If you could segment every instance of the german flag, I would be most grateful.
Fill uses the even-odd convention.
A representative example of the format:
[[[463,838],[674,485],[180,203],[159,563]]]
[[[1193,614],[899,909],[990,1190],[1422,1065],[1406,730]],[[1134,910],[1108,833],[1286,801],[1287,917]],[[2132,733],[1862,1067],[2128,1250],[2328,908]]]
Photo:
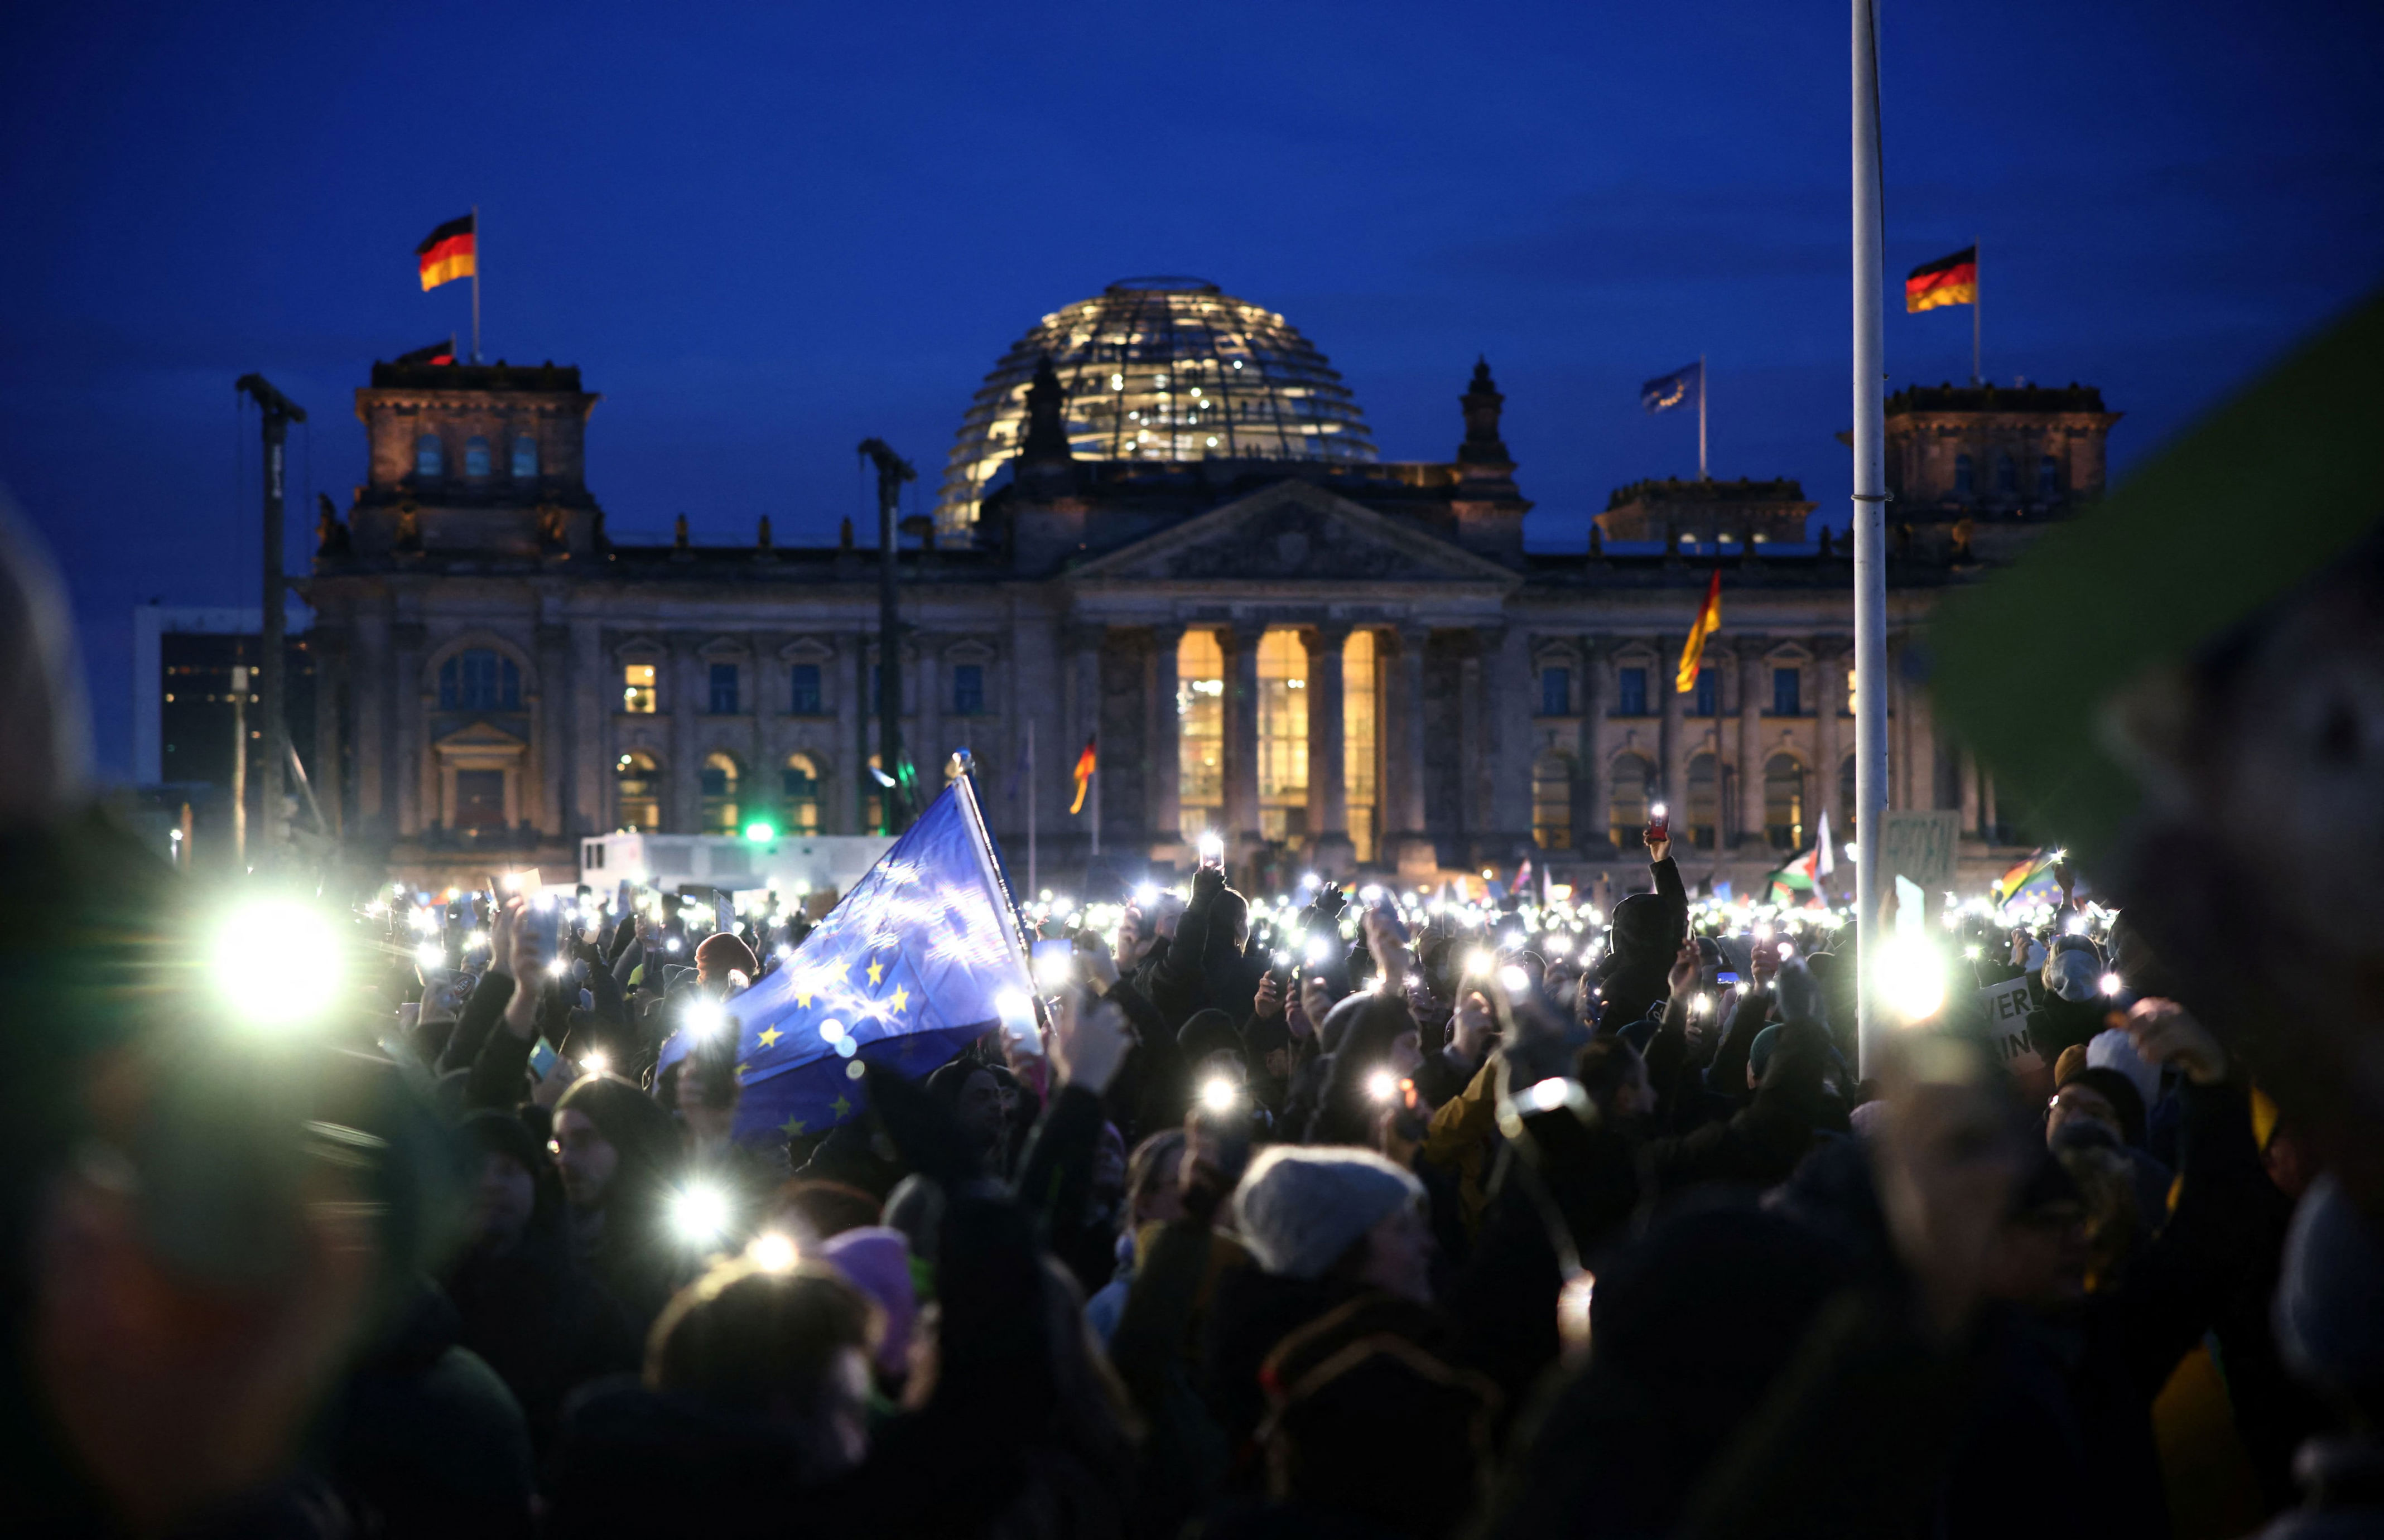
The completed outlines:
[[[1676,676],[1676,691],[1685,693],[1695,690],[1701,669],[1702,654],[1707,639],[1720,629],[1720,574],[1718,568],[1712,576],[1705,597],[1682,650]]]
[[[1075,789],[1074,799],[1069,811],[1072,815],[1080,813],[1085,803],[1090,784],[1098,767],[1095,738],[1089,737],[1073,772]]]
[[[1915,313],[1938,307],[1978,303],[1977,249],[1975,245],[1912,269],[1906,281],[1906,313]]]
[[[452,365],[455,362],[453,341],[449,339],[399,355],[393,362],[401,366],[422,365]]]
[[[416,247],[422,287],[426,292],[453,279],[473,276],[476,272],[476,217],[469,214],[439,226]]]

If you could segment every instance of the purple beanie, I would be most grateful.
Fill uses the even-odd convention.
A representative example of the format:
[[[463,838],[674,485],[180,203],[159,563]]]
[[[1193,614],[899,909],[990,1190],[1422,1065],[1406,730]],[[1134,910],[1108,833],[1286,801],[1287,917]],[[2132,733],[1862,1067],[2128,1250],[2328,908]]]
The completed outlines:
[[[887,1226],[864,1226],[843,1231],[821,1244],[815,1253],[819,1260],[837,1270],[880,1308],[886,1326],[875,1355],[879,1370],[896,1380],[907,1373],[909,1345],[917,1309],[911,1271],[909,1243],[902,1232]]]

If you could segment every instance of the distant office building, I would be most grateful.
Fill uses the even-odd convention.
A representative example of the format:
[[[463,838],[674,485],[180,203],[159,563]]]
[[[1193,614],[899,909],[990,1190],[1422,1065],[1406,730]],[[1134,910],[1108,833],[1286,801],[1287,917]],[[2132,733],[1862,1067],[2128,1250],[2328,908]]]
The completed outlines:
[[[136,791],[145,808],[175,823],[184,803],[192,811],[193,865],[201,869],[230,860],[235,724],[232,668],[251,668],[244,710],[250,826],[253,834],[261,809],[263,732],[260,685],[254,673],[261,660],[261,613],[255,608],[185,608],[148,605],[134,610],[133,764]],[[317,745],[315,655],[305,611],[292,608],[285,646],[286,698],[292,739],[311,779]],[[303,796],[294,813],[304,817]]]

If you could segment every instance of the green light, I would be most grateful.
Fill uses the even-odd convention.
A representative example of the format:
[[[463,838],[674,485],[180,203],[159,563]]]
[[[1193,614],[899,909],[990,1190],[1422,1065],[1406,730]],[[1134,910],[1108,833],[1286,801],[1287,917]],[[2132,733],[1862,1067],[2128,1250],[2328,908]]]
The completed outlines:
[[[757,821],[747,826],[744,830],[744,835],[747,839],[756,842],[767,842],[776,838],[777,831],[770,823]]]

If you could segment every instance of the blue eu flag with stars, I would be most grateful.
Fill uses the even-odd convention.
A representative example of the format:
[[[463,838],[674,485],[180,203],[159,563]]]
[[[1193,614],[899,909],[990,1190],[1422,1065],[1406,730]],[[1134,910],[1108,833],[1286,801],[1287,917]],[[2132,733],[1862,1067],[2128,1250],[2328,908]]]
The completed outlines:
[[[1024,949],[969,780],[951,784],[804,939],[790,959],[726,1005],[741,1098],[734,1134],[739,1140],[772,1141],[824,1130],[850,1117],[863,1103],[863,1063],[873,1062],[918,1079],[998,1025],[1032,1022],[1032,982]],[[657,1067],[664,1070],[700,1047],[684,1027],[664,1046]]]
[[[1702,363],[1691,365],[1674,373],[1647,381],[1641,388],[1643,407],[1650,414],[1659,413],[1684,405],[1698,404],[1703,390]]]

